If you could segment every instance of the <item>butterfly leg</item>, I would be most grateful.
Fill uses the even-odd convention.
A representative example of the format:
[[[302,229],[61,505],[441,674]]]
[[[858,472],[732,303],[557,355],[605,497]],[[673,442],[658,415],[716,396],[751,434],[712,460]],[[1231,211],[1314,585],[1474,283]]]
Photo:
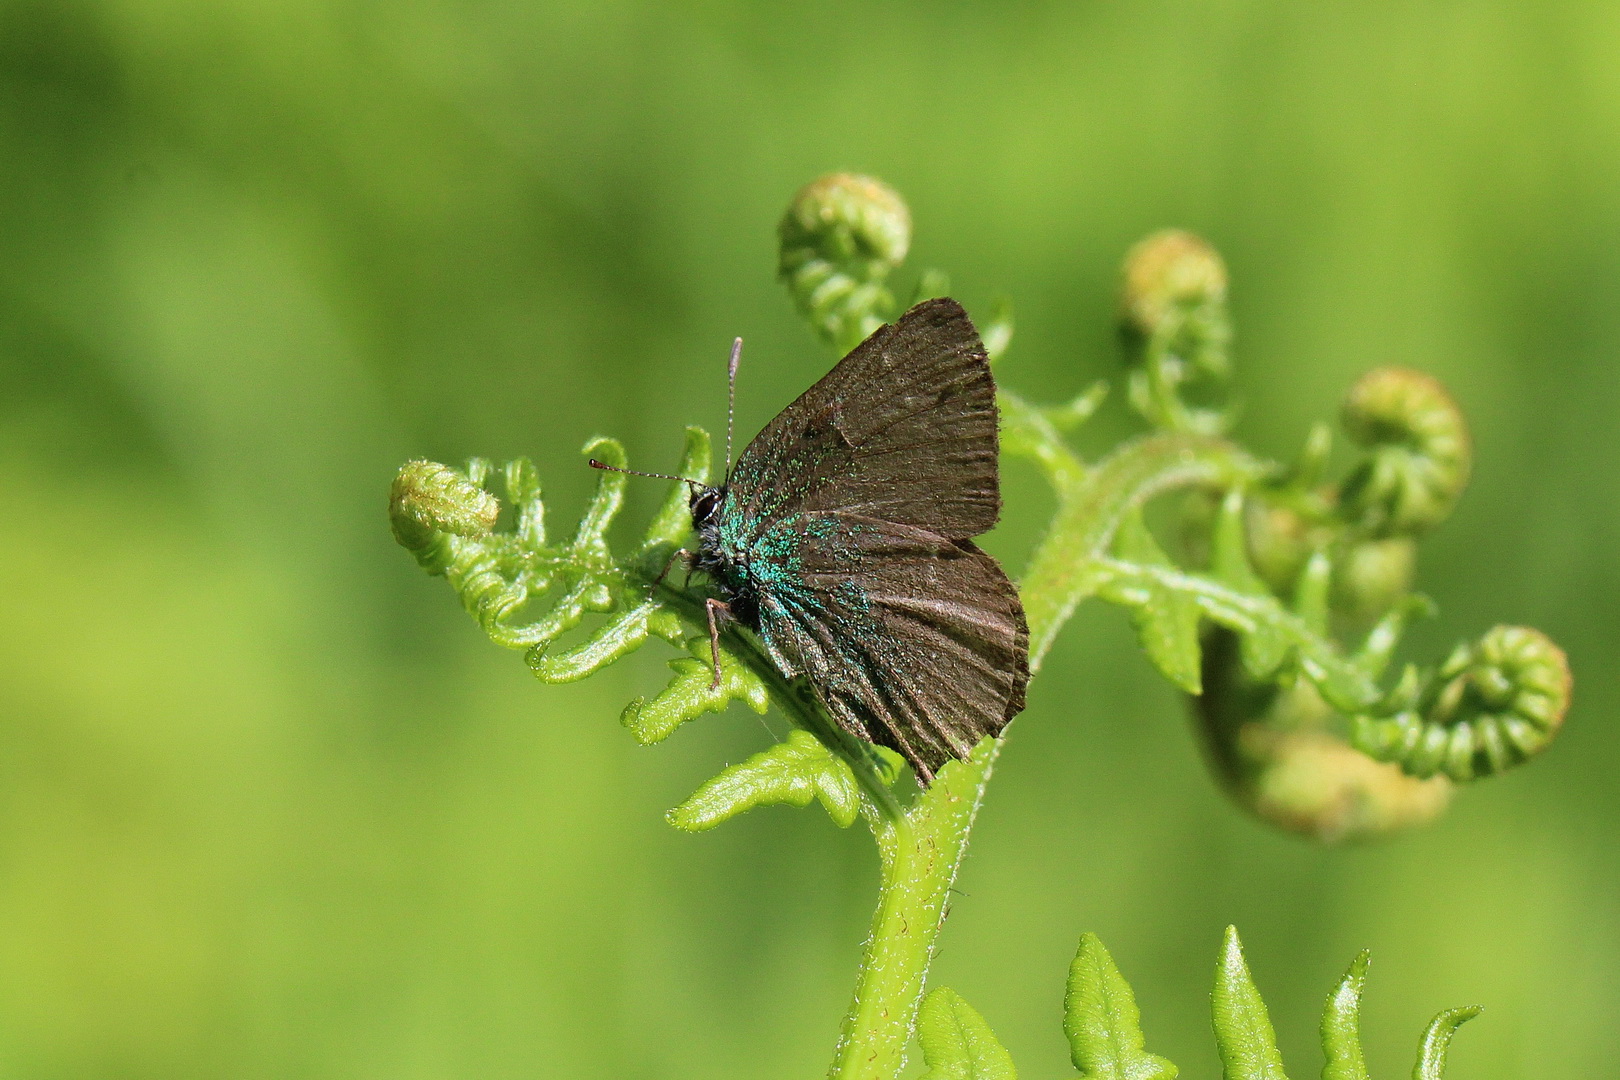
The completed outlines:
[[[721,683],[721,667],[719,637],[719,618],[732,618],[732,610],[728,604],[712,598],[707,598],[705,604],[710,634],[713,675],[710,690],[717,690]]]
[[[676,562],[685,559],[687,571],[686,585],[689,585],[694,553],[686,549],[676,549],[652,583],[655,590],[662,582]]]

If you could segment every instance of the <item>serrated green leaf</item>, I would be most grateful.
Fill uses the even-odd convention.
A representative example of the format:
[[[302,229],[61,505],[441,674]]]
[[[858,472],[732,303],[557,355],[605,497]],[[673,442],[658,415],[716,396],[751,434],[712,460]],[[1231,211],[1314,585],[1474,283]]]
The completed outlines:
[[[903,756],[890,748],[864,742],[859,744],[860,749],[864,751],[868,763],[878,781],[887,787],[892,787],[909,768]]]
[[[1356,668],[1353,662],[1327,662],[1331,656],[1323,649],[1304,653],[1300,658],[1301,669],[1328,704],[1341,713],[1350,714],[1366,707],[1378,697],[1376,684]]]
[[[1034,406],[1008,390],[1000,389],[997,398],[1002,416],[1001,444],[1004,455],[1025,457],[1034,462],[1046,475],[1056,489],[1063,491],[1079,485],[1086,471],[1085,465],[1064,440],[1059,430],[1045,410]]]
[[[1244,513],[1244,498],[1241,490],[1232,489],[1223,498],[1211,536],[1211,574],[1219,581],[1238,592],[1248,595],[1270,595],[1264,584],[1252,566],[1248,557]]]
[[[1468,1006],[1445,1011],[1436,1016],[1427,1027],[1421,1040],[1418,1059],[1413,1072],[1413,1080],[1443,1080],[1446,1062],[1450,1044],[1458,1028],[1465,1022],[1479,1015],[1482,1011],[1482,1006]]]
[[[1262,627],[1298,656],[1299,669],[1309,678],[1330,704],[1340,711],[1352,715],[1369,709],[1382,698],[1378,686],[1357,664],[1344,657],[1330,638],[1312,633],[1298,617],[1284,609],[1274,596],[1248,596],[1213,578],[1170,567],[1129,563],[1110,556],[1094,560],[1093,572],[1100,594],[1118,603],[1133,604],[1145,601],[1150,589],[1157,588],[1194,599],[1206,617],[1243,635]],[[1292,671],[1275,673],[1273,681],[1292,675]]]
[[[1070,1043],[1072,1060],[1082,1080],[1173,1080],[1180,1070],[1164,1058],[1146,1052],[1138,1008],[1132,990],[1095,934],[1084,934],[1069,973],[1065,1003],[1064,1030]]]
[[[1357,957],[1327,1002],[1322,1017],[1320,1029],[1325,1059],[1322,1080],[1368,1080],[1359,1034],[1359,1007],[1370,957],[1369,951],[1363,951]]]
[[[1225,1080],[1287,1080],[1267,1010],[1246,965],[1237,931],[1230,925],[1226,930],[1222,952],[1217,965],[1213,999],[1213,1025]]]
[[[1141,644],[1151,661],[1166,678],[1189,694],[1201,694],[1201,651],[1198,632],[1202,612],[1196,598],[1186,593],[1161,587],[1148,578],[1116,579],[1100,590],[1105,599],[1128,607]],[[1118,558],[1132,564],[1147,566],[1174,566],[1145,525],[1139,508],[1131,508],[1122,519],[1113,546]]]
[[[980,1014],[952,990],[942,987],[928,994],[919,1013],[917,1034],[928,1070],[919,1080],[1016,1080],[1017,1073],[1012,1061]]]
[[[638,698],[627,705],[621,716],[621,723],[644,745],[658,742],[672,734],[679,726],[707,712],[722,712],[732,701],[741,700],[761,715],[768,711],[768,691],[759,677],[725,650],[721,651],[721,681],[719,687],[712,687],[712,665],[708,637],[695,637],[687,643],[691,656],[672,659],[668,664],[677,674],[664,689],[650,699]]]
[[[795,728],[787,740],[721,772],[666,816],[672,826],[694,832],[706,830],[757,806],[779,804],[806,806],[814,799],[819,800],[835,823],[846,828],[857,819],[860,803],[859,787],[849,764],[831,752],[811,733]]]
[[[1271,594],[1249,561],[1241,491],[1233,489],[1223,500],[1211,538],[1211,572],[1216,580],[1243,595],[1270,598]],[[1269,679],[1288,659],[1290,648],[1288,636],[1265,622],[1239,623],[1227,624],[1240,634],[1240,654],[1245,670],[1255,679]]]

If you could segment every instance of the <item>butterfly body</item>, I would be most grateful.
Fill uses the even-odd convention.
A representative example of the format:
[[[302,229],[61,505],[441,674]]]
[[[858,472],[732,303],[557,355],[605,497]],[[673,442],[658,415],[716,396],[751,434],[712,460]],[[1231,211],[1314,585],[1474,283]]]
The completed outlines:
[[[983,735],[996,734],[1023,706],[1027,672],[1027,630],[1016,592],[996,562],[970,542],[999,516],[998,440],[994,385],[979,336],[959,304],[945,299],[924,302],[868,338],[783,412],[747,447],[721,486],[695,488],[690,503],[699,544],[692,566],[708,576],[725,599],[710,602],[755,631],[785,677],[805,677],[833,719],[853,735],[900,750],[925,784],[948,759],[966,757]]]

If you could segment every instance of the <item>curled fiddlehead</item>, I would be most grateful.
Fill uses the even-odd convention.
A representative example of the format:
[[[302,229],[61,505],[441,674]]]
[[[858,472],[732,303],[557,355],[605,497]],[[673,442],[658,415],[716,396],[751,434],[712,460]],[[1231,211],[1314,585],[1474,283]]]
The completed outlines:
[[[1214,250],[1192,235],[1174,230],[1144,239],[1126,259],[1120,305],[1131,369],[1131,404],[1160,431],[1090,466],[1068,451],[1048,411],[1003,393],[1007,451],[1034,459],[1058,492],[1060,507],[1052,538],[1038,550],[1025,581],[1032,627],[1057,627],[1083,598],[1094,595],[1129,609],[1147,658],[1191,699],[1215,772],[1237,801],[1271,823],[1327,841],[1374,835],[1429,821],[1445,807],[1453,782],[1478,779],[1523,762],[1545,747],[1557,730],[1567,698],[1567,669],[1554,645],[1532,631],[1494,631],[1426,677],[1414,673],[1387,689],[1379,682],[1409,618],[1430,605],[1411,594],[1417,537],[1444,520],[1467,482],[1471,456],[1466,422],[1445,389],[1427,375],[1393,367],[1373,371],[1352,386],[1342,414],[1346,430],[1366,454],[1340,484],[1325,480],[1331,433],[1317,424],[1295,464],[1284,466],[1253,460],[1216,435],[1230,419],[1222,407],[1185,401],[1182,395],[1222,388],[1231,374],[1225,269]],[[1174,559],[1144,523],[1141,505],[1171,489],[1188,487],[1176,530],[1185,559]],[[1052,635],[1032,633],[1032,656],[1039,661]]]
[[[605,533],[622,505],[625,475],[604,471],[571,540],[560,544],[548,541],[539,475],[525,458],[511,462],[499,471],[505,495],[514,508],[511,528],[493,529],[500,502],[487,487],[497,473],[489,462],[475,458],[463,473],[432,462],[410,462],[396,475],[390,507],[395,536],[429,573],[444,576],[488,635],[504,647],[528,649],[531,667],[543,681],[560,682],[582,678],[641,645],[649,634],[680,642],[683,632],[679,616],[648,594],[647,579],[640,565],[677,546],[686,529],[667,510],[679,493],[674,491],[643,539],[639,561],[619,561],[610,551]],[[593,613],[610,616],[581,645],[551,656],[550,648]],[[706,433],[690,430],[683,467],[706,472],[709,455]],[[620,468],[626,463],[622,447],[612,439],[594,439],[584,453]]]
[[[840,173],[822,177],[797,192],[779,226],[779,273],[805,318],[822,338],[842,352],[852,348],[882,324],[893,309],[894,299],[885,284],[890,273],[905,260],[911,237],[911,218],[906,204],[892,188],[870,177]]]
[[[433,570],[444,553],[433,549],[436,535],[478,538],[486,537],[495,527],[500,508],[499,501],[461,472],[428,460],[414,460],[401,467],[392,486],[390,500],[390,522],[397,541],[408,549],[425,557],[424,565]]]
[[[1538,754],[1556,735],[1569,705],[1571,678],[1565,654],[1545,634],[1530,628],[1498,625],[1475,642],[1459,646],[1441,666],[1424,679],[1412,674],[1383,701],[1381,713],[1357,715],[1352,730],[1352,744],[1379,760],[1396,762],[1412,775],[1426,777],[1441,773],[1458,782],[1501,772]]]
[[[1183,230],[1166,230],[1148,236],[1129,251],[1122,270],[1120,324],[1130,365],[1129,398],[1134,408],[1157,427],[1211,434],[1224,430],[1230,420],[1224,404],[1189,405],[1184,394],[1223,398],[1231,373],[1229,356],[1230,326],[1227,310],[1227,272],[1222,258],[1205,240]]]
[[[1351,439],[1368,451],[1367,457],[1343,483],[1339,501],[1345,519],[1371,537],[1414,536],[1428,531],[1448,517],[1469,480],[1472,458],[1471,443],[1464,415],[1442,385],[1430,376],[1405,368],[1389,367],[1369,371],[1351,388],[1343,407],[1343,423]]]

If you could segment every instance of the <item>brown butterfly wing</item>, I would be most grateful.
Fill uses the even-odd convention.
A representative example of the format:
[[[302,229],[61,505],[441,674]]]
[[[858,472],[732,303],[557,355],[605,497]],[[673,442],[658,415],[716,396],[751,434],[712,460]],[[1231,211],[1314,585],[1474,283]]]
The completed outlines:
[[[727,516],[739,523],[738,547],[793,513],[832,510],[925,529],[951,539],[967,539],[991,528],[999,516],[998,427],[994,383],[980,336],[960,304],[944,298],[925,301],[871,335],[773,420],[745,449],[728,481]]]
[[[997,734],[1023,708],[1028,678],[1028,632],[1017,592],[994,559],[967,541],[949,539],[919,528],[848,514],[827,512],[807,515],[792,526],[780,526],[769,540],[787,539],[795,553],[793,578],[760,590],[760,634],[788,675],[804,674],[836,722],[854,735],[896,749],[906,757],[924,785],[951,758],[965,758],[982,737]]]

